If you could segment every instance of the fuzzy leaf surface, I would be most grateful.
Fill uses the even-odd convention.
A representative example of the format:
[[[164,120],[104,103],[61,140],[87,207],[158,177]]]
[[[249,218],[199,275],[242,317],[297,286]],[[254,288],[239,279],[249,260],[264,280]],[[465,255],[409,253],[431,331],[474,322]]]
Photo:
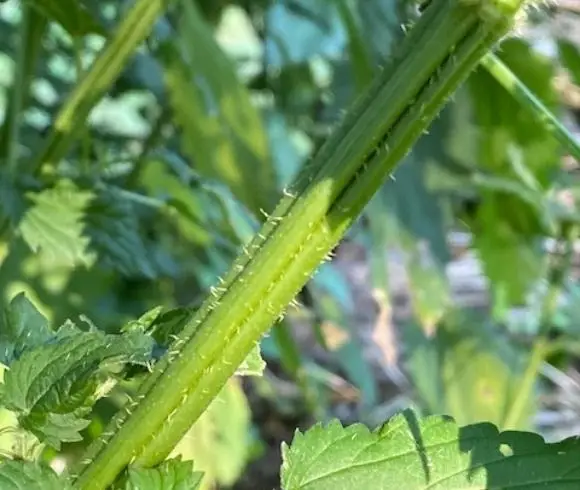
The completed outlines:
[[[202,473],[193,471],[193,463],[190,461],[182,461],[179,459],[171,459],[166,461],[154,468],[129,468],[128,473],[128,480],[124,490],[194,490],[198,488],[201,482],[203,475]]]
[[[58,448],[60,441],[79,441],[78,431],[88,424],[83,418],[92,404],[102,395],[124,363],[142,364],[150,360],[154,342],[150,337],[137,333],[130,333],[122,335],[107,335],[98,331],[84,332],[68,321],[43,345],[24,351],[5,374],[2,395],[2,404],[17,414],[21,426],[33,433],[42,441]]]
[[[86,254],[88,239],[83,236],[83,218],[92,196],[91,192],[81,190],[69,182],[64,181],[51,188],[42,191],[38,193],[29,193],[28,197],[32,205],[25,213],[19,225],[19,231],[26,242],[33,252],[40,253],[47,262],[71,266],[86,263],[88,258]]]
[[[580,441],[573,438],[554,444],[547,444],[538,434],[522,432],[500,432],[493,424],[483,423],[460,428],[451,418],[436,416],[419,419],[412,411],[404,411],[373,432],[359,423],[345,428],[336,420],[324,427],[319,424],[302,435],[298,431],[291,446],[283,448],[282,486],[283,490],[344,490],[356,488],[371,490],[459,490],[474,489],[549,488],[553,490],[571,490],[580,486]]]
[[[0,460],[0,488],[3,490],[69,490],[73,488],[67,481],[61,478],[50,468],[39,464],[27,461]]]

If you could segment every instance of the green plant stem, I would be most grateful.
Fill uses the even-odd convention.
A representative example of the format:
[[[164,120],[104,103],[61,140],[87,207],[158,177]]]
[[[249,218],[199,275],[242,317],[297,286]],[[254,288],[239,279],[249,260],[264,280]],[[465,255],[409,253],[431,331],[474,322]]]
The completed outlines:
[[[520,422],[526,409],[529,398],[532,392],[540,369],[548,352],[548,340],[543,336],[539,336],[534,343],[524,374],[518,386],[518,389],[510,405],[501,428],[505,430],[518,428]]]
[[[46,17],[27,5],[22,5],[22,20],[16,62],[15,77],[9,95],[6,112],[7,116],[0,130],[0,163],[4,163],[8,172],[8,177],[16,180],[19,163],[18,154],[19,137],[22,113],[28,102],[30,95],[30,84],[33,77],[37,61],[42,48],[42,41],[47,25]],[[0,240],[4,239],[11,232],[11,225],[10,216],[0,217]]]
[[[493,53],[490,53],[482,59],[481,63],[494,78],[520,103],[522,107],[526,109],[562,144],[573,157],[580,161],[580,144],[561,122],[538,98],[510,69],[506,64]]]
[[[154,23],[164,10],[170,0],[137,0],[128,12],[93,64],[76,86],[57,115],[42,150],[38,154],[33,163],[33,170],[38,173],[43,165],[53,166],[58,164],[65,156],[72,143],[85,126],[89,113],[99,99],[111,85],[124,68],[128,59],[139,45],[150,32]]]
[[[543,363],[548,355],[553,351],[553,346],[548,336],[552,318],[558,306],[558,300],[563,289],[567,271],[569,270],[573,254],[574,243],[579,233],[579,228],[574,226],[569,229],[567,234],[562,237],[566,243],[566,250],[562,257],[554,256],[555,264],[548,269],[548,290],[544,296],[540,313],[539,330],[529,357],[522,381],[519,385],[504,419],[503,429],[510,429],[517,428],[525,412],[526,406]]]
[[[7,117],[0,132],[0,160],[4,160],[7,167],[12,174],[16,172],[18,161],[17,149],[19,142],[19,132],[23,110],[27,105],[30,95],[30,85],[35,69],[39,54],[42,48],[42,41],[47,25],[46,18],[28,5],[22,5],[22,15],[15,61],[15,76],[11,87],[6,111]]]
[[[286,195],[255,238],[236,261],[223,283],[186,324],[181,334],[142,386],[134,401],[111,422],[103,437],[89,448],[81,464],[75,486],[84,490],[101,490],[111,483],[127,464],[147,467],[161,462],[209,404],[245,357],[284,309],[353,222],[372,196],[426,128],[453,92],[497,40],[511,27],[512,17],[503,15],[482,20],[484,6],[456,0],[434,0],[401,45],[392,65],[375,80],[364,95],[358,98],[345,119]],[[505,0],[496,0],[505,9]]]

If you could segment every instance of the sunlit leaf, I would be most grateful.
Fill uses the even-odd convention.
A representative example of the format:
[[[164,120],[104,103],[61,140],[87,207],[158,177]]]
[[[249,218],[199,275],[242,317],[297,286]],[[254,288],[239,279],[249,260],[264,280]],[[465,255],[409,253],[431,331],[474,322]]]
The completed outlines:
[[[26,461],[0,460],[0,487],[3,490],[68,490],[72,489],[71,484],[64,479],[58,476],[53,470],[46,466],[37,463]]]
[[[483,423],[460,428],[451,418],[436,416],[420,419],[411,411],[406,411],[394,417],[386,424],[372,432],[360,423],[344,428],[335,420],[324,426],[319,424],[304,433],[297,432],[291,445],[283,447],[282,490],[349,490],[355,488],[374,490],[432,490],[532,488],[546,487],[555,490],[571,490],[580,484],[580,469],[577,462],[580,455],[580,441],[575,437],[556,444],[548,444],[537,434],[522,432],[500,432],[493,424]]]
[[[109,383],[125,363],[144,364],[150,360],[153,347],[153,339],[137,332],[120,335],[108,335],[96,330],[83,332],[71,322],[67,322],[47,342],[24,351],[5,374],[2,392],[2,405],[17,414],[21,426],[33,433],[42,441],[59,449],[61,441],[81,440],[77,433],[89,423],[83,419],[94,402],[111,387]],[[27,328],[33,329],[34,325],[28,323]]]
[[[69,181],[61,181],[56,186],[37,193],[28,193],[32,205],[26,212],[20,223],[18,229],[25,241],[33,251],[41,254],[46,261],[59,263],[65,265],[74,265],[87,263],[88,259],[86,251],[89,242],[88,238],[83,236],[83,219],[93,195],[90,191],[81,190]]]
[[[406,325],[403,331],[407,353],[406,365],[422,405],[430,414],[447,413],[454,417],[460,425],[486,420],[503,428],[510,405],[522,382],[528,357],[527,353],[509,344],[502,335],[485,322],[460,314],[456,319],[449,315],[440,324],[435,336],[429,337],[419,331],[416,325]],[[520,420],[511,421],[517,425],[507,428],[529,429],[534,406],[532,393],[528,393],[524,412]]]
[[[199,488],[203,478],[203,473],[193,471],[193,462],[189,461],[182,461],[178,459],[170,459],[153,468],[137,468],[129,467],[127,482],[124,490],[194,490]]]
[[[193,2],[183,1],[179,27],[179,51],[166,44],[164,52],[165,78],[176,120],[183,130],[182,146],[200,172],[227,184],[235,195],[258,216],[260,209],[271,209],[275,198],[275,181],[269,155],[268,143],[259,114],[252,104],[247,90],[238,80],[230,62],[219,48],[208,25],[204,21]]]

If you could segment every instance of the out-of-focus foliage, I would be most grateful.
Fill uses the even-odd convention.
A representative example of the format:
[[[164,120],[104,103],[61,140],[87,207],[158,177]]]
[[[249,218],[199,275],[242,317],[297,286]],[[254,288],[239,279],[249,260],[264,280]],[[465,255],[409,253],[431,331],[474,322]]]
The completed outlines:
[[[53,326],[78,317],[114,335],[128,322],[156,305],[195,305],[216,282],[291,181],[377,70],[388,70],[390,53],[418,12],[412,0],[182,0],[173,2],[115,83],[90,114],[74,147],[61,162],[43,162],[39,170],[31,168],[59,108],[114,30],[117,20],[132,2],[121,0],[10,0],[0,5],[0,112],[4,120],[0,133],[0,307],[24,291]],[[530,353],[511,337],[517,329],[503,326],[509,309],[525,304],[552,272],[543,247],[544,238],[564,236],[578,207],[566,208],[556,199],[564,191],[580,194],[577,179],[562,171],[563,149],[544,127],[521,108],[490,74],[481,68],[474,73],[369,206],[346,240],[362,248],[372,268],[368,288],[380,292],[378,306],[387,315],[377,335],[390,335],[393,279],[385,254],[399,252],[408,277],[413,317],[398,346],[387,345],[389,365],[400,360],[414,386],[417,404],[426,412],[444,412],[457,417],[459,424],[488,420],[502,426]],[[327,263],[302,293],[298,321],[306,324],[335,367],[358,391],[357,416],[368,417],[382,396],[355,319],[359,305],[341,266]],[[195,455],[196,468],[210,476],[201,484],[233,483],[248,459],[249,415],[244,392],[232,383],[192,430],[194,444],[184,439],[179,452]],[[580,85],[580,55],[574,42],[558,38],[555,57],[547,57],[525,36],[505,41],[498,56],[558,115],[564,111],[552,81],[563,65],[575,83]],[[494,317],[457,321],[447,270],[452,259],[447,237],[454,231],[468,232],[490,286]],[[266,355],[285,366],[304,393],[329,398],[329,377],[288,334],[265,339]],[[555,315],[559,329],[573,336],[580,316],[569,304]],[[530,392],[518,428],[530,428],[534,406]],[[110,408],[104,403],[94,416],[92,429]],[[543,312],[536,308],[527,324],[538,325]],[[7,365],[4,341],[0,330],[0,360]],[[17,327],[9,317],[0,317],[2,328]],[[132,475],[133,482],[151,475]],[[330,404],[321,403],[325,417]],[[221,437],[228,422],[228,438]]]

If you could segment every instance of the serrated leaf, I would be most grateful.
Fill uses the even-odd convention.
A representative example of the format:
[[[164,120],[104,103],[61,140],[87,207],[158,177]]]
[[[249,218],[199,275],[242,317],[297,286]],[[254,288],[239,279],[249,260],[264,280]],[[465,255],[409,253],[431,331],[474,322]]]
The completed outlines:
[[[493,424],[483,423],[460,428],[451,418],[436,416],[419,419],[412,411],[406,411],[394,417],[386,424],[372,432],[359,423],[345,428],[336,420],[325,426],[318,425],[303,434],[297,432],[290,447],[283,446],[283,463],[281,477],[283,490],[350,490],[356,488],[368,490],[432,490],[532,488],[549,488],[553,490],[571,490],[580,486],[580,440],[573,438],[554,444],[548,444],[537,434],[522,432],[500,432]]]
[[[199,489],[204,490],[213,488],[212,484],[217,482],[221,485],[230,486],[238,479],[242,472],[249,456],[248,442],[251,419],[248,403],[239,381],[235,379],[230,379],[223,389],[176,447],[172,453],[194,461],[196,466],[204,475],[204,480]]]
[[[60,477],[50,468],[33,462],[25,461],[0,460],[0,488],[3,490],[68,490],[72,489],[71,484],[65,479]]]
[[[179,50],[170,45],[164,46],[165,79],[176,120],[184,131],[183,144],[184,150],[194,161],[194,165],[201,173],[224,182],[245,205],[259,216],[259,209],[271,209],[275,199],[275,179],[270,160],[267,138],[258,112],[252,104],[247,89],[238,80],[231,63],[217,45],[212,33],[194,2],[181,2],[183,10],[179,20],[178,34]]]
[[[13,361],[21,355],[24,350],[36,347],[43,344],[54,335],[49,327],[46,319],[26,297],[23,293],[18,293],[11,301],[7,307],[5,307],[0,316],[0,362],[6,366],[10,366]]]
[[[59,449],[62,442],[69,443],[82,441],[81,431],[85,429],[90,423],[89,419],[82,418],[81,415],[88,416],[89,410],[80,409],[72,413],[59,414],[55,413],[41,414],[33,414],[19,418],[19,423],[22,428],[36,435],[41,441],[54,448]]]
[[[83,417],[90,406],[103,394],[111,379],[124,363],[144,364],[150,360],[154,341],[149,337],[136,332],[122,335],[107,335],[98,331],[82,332],[69,321],[45,344],[24,352],[18,360],[14,361],[4,376],[2,399],[3,405],[17,414],[21,426],[35,434],[41,441],[52,445],[58,449],[60,441],[79,440],[78,431],[86,426]]]
[[[198,489],[203,477],[203,473],[193,471],[193,462],[189,461],[182,461],[179,458],[167,460],[153,468],[135,468],[129,467],[128,472],[128,480],[124,490],[193,490]]]
[[[128,276],[155,277],[156,273],[151,254],[142,236],[134,205],[118,193],[111,190],[101,190],[91,202],[86,211],[84,232],[90,240],[90,249],[98,254],[99,261],[102,265],[110,267]]]
[[[80,37],[89,34],[99,34],[105,36],[106,34],[103,28],[96,20],[83,3],[79,0],[27,0],[30,5],[44,15],[50,20],[59,23],[72,37]]]
[[[79,189],[69,181],[61,181],[55,187],[44,190],[38,193],[27,193],[32,205],[25,213],[18,228],[24,240],[33,251],[42,255],[43,259],[49,262],[72,266],[89,262],[86,250],[89,241],[83,234],[83,219],[88,206],[93,196],[91,192]]]

